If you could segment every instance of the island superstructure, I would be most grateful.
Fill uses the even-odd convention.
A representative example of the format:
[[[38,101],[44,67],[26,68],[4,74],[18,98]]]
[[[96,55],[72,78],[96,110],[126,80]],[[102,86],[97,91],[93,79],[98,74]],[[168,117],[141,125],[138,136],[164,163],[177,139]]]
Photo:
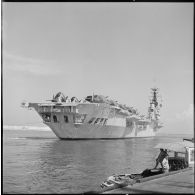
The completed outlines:
[[[57,137],[61,139],[112,139],[121,138],[142,137],[146,137],[155,136],[158,129],[162,127],[162,123],[160,121],[160,109],[162,105],[158,100],[158,88],[151,88],[152,92],[152,96],[150,100],[150,103],[147,116],[141,115],[138,113],[137,109],[118,103],[118,102],[101,95],[92,95],[88,96],[82,100],[79,100],[75,97],[69,98],[68,96],[64,96],[61,92],[57,93],[50,102],[40,103],[33,103],[23,102],[21,106],[28,108],[34,108],[35,110],[43,120],[44,124],[50,127]]]

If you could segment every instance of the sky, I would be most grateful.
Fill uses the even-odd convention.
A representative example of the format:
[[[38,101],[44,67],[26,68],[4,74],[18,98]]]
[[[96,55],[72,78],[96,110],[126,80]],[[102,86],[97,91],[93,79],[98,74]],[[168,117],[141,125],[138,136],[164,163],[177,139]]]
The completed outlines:
[[[133,106],[138,109],[140,113],[146,114],[149,105],[150,87],[159,87],[159,92],[163,100],[163,106],[161,112],[161,119],[164,125],[160,132],[179,133],[192,133],[194,129],[193,72],[193,18],[194,12],[193,3],[111,3],[53,3],[26,3],[2,2],[2,53],[3,61],[2,65],[3,91],[3,125],[38,125],[42,123],[37,113],[20,107],[21,102],[25,100],[29,102],[41,102],[52,98],[53,94],[60,91],[70,97],[75,96],[80,99],[94,93],[107,96],[129,106]]]

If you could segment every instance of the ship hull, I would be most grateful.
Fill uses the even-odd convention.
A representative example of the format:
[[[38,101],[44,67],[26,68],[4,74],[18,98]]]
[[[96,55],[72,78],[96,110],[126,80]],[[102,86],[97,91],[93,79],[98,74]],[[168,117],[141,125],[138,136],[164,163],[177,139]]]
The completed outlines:
[[[70,103],[49,103],[45,104],[41,103],[29,103],[27,108],[34,108],[39,115],[43,119],[43,123],[47,125],[54,133],[58,138],[63,139],[121,139],[137,137],[150,137],[155,136],[156,132],[160,128],[158,120],[150,119],[142,119],[137,115],[130,113],[123,108],[109,105],[105,103],[88,103],[72,102]]]
[[[136,127],[130,128],[121,127],[117,126],[103,126],[83,125],[78,124],[74,125],[68,125],[52,123],[45,123],[55,134],[58,138],[63,139],[121,139],[137,137],[150,137],[155,136],[155,132],[154,132],[153,128],[149,127],[148,128],[144,130],[140,130],[140,129]]]

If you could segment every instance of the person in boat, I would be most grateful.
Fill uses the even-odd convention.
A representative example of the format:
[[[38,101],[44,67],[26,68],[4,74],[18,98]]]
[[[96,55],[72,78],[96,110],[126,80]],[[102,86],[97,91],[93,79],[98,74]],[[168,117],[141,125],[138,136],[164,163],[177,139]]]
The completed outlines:
[[[167,173],[168,171],[169,173],[169,167],[170,169],[168,159],[168,155],[163,159],[162,163],[163,167],[163,172]]]
[[[163,169],[163,164],[162,163],[164,159],[164,158],[168,156],[167,151],[168,150],[162,150],[164,149],[160,148],[160,152],[156,160],[156,164],[154,168],[155,170],[160,162],[160,164]]]

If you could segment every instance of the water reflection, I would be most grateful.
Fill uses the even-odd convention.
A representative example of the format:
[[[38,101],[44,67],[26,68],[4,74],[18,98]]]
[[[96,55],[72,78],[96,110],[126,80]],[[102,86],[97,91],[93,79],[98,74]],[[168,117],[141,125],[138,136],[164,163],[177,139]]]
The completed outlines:
[[[3,178],[4,192],[13,193],[81,193],[95,188],[107,177],[113,174],[130,173],[137,173],[143,171],[144,169],[153,167],[155,163],[155,158],[159,151],[153,148],[158,142],[169,141],[173,140],[173,138],[160,138],[156,137],[152,138],[135,138],[123,140],[59,140],[51,134],[51,136],[45,133],[35,135],[33,132],[15,132],[13,133],[8,133],[4,140],[3,157]]]
[[[93,188],[98,185],[108,176],[113,174],[126,173],[139,172],[151,165],[152,159],[155,157],[151,151],[153,148],[151,147],[153,142],[153,138],[149,139],[143,139],[114,140],[81,140],[73,141],[53,140],[52,142],[48,142],[40,148],[40,157],[39,170],[43,170],[39,173],[40,177],[47,178],[47,182],[55,180],[55,187],[50,182],[50,188],[56,188],[62,186],[62,182],[64,182],[64,186],[63,191],[71,193],[72,192],[82,192],[81,189],[86,190],[86,188]],[[75,182],[79,188],[75,190]]]

